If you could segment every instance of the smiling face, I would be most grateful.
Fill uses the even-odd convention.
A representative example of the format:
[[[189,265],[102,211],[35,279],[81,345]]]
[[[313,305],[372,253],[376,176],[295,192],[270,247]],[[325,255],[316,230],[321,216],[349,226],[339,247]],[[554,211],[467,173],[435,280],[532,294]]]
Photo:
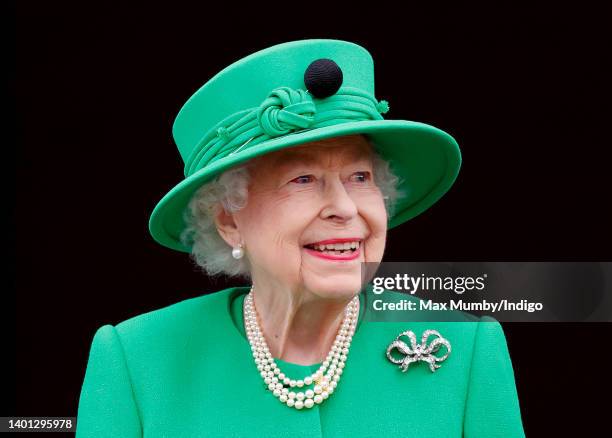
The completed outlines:
[[[384,252],[387,227],[387,215],[382,194],[374,182],[370,145],[362,135],[351,135],[308,143],[257,157],[252,169],[246,207],[232,215],[236,232],[223,236],[234,245],[241,240],[245,243],[246,254],[252,267],[253,280],[270,285],[281,285],[296,290],[304,290],[321,297],[332,298],[351,296],[361,288],[361,262],[380,262]]]

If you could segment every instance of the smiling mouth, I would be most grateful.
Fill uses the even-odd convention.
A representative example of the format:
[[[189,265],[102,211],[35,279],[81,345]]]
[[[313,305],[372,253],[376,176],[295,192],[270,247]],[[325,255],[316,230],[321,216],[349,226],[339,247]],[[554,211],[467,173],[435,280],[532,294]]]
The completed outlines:
[[[315,251],[323,255],[334,256],[349,256],[359,251],[362,241],[353,241],[351,242],[340,243],[332,244],[312,244],[304,245],[304,249],[305,248]]]

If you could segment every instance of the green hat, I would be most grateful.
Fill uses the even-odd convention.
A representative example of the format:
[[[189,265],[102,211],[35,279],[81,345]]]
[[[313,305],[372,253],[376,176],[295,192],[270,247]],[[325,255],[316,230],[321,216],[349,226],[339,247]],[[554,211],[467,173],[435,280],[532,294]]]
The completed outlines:
[[[192,95],[179,112],[173,125],[173,136],[185,165],[185,179],[172,188],[158,203],[152,213],[149,224],[150,233],[160,244],[179,251],[191,251],[179,239],[185,225],[183,216],[191,197],[200,186],[232,167],[269,152],[327,138],[353,134],[365,134],[376,144],[378,154],[390,162],[394,173],[401,178],[399,189],[407,195],[397,201],[394,214],[389,217],[388,229],[410,220],[433,205],[452,185],[459,171],[461,158],[457,143],[448,133],[429,125],[407,120],[385,120],[382,115],[388,111],[390,105],[384,100],[375,99],[373,58],[366,49],[351,42],[329,39],[307,39],[279,44],[254,53],[229,65],[217,74]]]

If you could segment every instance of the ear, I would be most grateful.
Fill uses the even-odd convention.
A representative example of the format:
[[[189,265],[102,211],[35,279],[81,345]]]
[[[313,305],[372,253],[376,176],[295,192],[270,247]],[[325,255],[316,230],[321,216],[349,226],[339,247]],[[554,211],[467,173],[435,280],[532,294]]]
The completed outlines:
[[[215,224],[218,231],[221,237],[232,247],[236,247],[242,240],[236,223],[233,214],[228,214],[222,206],[217,211],[215,215]]]

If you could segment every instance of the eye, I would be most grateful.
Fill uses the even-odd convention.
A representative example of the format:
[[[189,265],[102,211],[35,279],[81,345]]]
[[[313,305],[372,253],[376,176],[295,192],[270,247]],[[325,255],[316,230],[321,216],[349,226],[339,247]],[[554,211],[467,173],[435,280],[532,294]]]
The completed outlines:
[[[361,171],[353,174],[351,178],[356,177],[356,182],[367,182],[370,178],[370,172],[365,171]]]
[[[299,184],[304,184],[312,181],[313,177],[313,175],[303,175],[298,177],[297,177],[292,180],[291,181],[291,182],[295,182]]]

